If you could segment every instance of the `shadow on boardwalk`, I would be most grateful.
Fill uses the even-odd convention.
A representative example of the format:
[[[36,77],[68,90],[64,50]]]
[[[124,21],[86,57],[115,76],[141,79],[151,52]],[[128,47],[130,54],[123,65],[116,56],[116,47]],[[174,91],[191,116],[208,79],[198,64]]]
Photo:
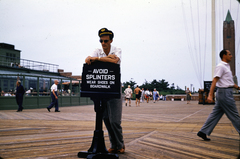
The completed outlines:
[[[185,102],[177,101],[160,101],[156,103],[141,103],[141,107],[136,107],[134,101],[132,101],[132,106],[123,106],[123,113],[122,120],[123,134],[127,153],[118,155],[120,159],[170,158],[180,158],[184,159],[189,158],[236,158],[239,154],[239,135],[225,115],[221,119],[211,135],[211,141],[207,142],[200,139],[196,134],[204,123],[212,109],[214,105],[199,105],[196,101],[192,101],[190,105]],[[29,109],[22,112],[18,112],[11,110],[4,110],[0,111],[0,157],[5,159],[10,158],[37,158],[41,159],[62,158],[77,158],[78,151],[86,151],[90,147],[92,140],[93,132],[95,128],[95,113],[92,106],[60,107],[61,113],[49,112],[45,109]],[[110,145],[106,129],[104,126],[106,148]],[[240,101],[236,102],[239,111],[240,113]]]

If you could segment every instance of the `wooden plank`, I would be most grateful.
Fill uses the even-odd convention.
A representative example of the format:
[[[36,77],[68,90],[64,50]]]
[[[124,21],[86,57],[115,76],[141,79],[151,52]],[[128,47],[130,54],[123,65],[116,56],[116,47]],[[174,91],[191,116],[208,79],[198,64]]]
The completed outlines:
[[[164,101],[145,103],[141,103],[141,107],[135,107],[132,100],[132,107],[123,106],[122,124],[123,130],[123,134],[127,153],[119,155],[121,159],[127,159],[166,158],[168,159],[177,158],[236,158],[239,154],[239,135],[234,128],[228,118],[224,115],[209,138],[213,139],[209,142],[204,141],[196,135],[199,130],[207,118],[214,105],[199,105],[192,100],[190,105],[180,101]],[[79,106],[75,107],[60,107],[61,113],[49,112],[45,109],[25,109],[19,113],[13,110],[4,110],[0,111],[0,157],[5,159],[12,158],[12,159],[19,158],[77,158],[78,151],[87,151],[91,144],[95,125],[95,113],[92,106]],[[104,131],[106,147],[109,148],[110,143],[105,126]],[[237,107],[240,111],[240,102],[236,101]]]

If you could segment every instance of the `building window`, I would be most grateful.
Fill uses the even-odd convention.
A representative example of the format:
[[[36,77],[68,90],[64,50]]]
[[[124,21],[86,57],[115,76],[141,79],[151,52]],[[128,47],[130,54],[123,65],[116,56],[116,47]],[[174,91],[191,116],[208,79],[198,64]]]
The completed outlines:
[[[6,53],[6,60],[8,63],[9,59],[9,53]]]
[[[6,92],[8,92],[8,80],[4,80],[3,83],[3,90]]]
[[[9,62],[16,62],[16,54],[8,53],[6,53],[6,61]]]
[[[11,91],[14,91],[15,87],[15,81],[14,80],[10,80],[10,87]]]

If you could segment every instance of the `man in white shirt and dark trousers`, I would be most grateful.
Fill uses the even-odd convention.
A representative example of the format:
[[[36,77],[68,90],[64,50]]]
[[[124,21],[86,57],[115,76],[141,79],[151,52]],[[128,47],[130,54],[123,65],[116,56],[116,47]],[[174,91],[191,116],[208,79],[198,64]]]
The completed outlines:
[[[206,135],[210,135],[216,125],[223,115],[225,113],[227,117],[228,117],[239,134],[240,134],[240,118],[235,102],[233,95],[233,88],[239,90],[239,86],[238,86],[233,82],[233,78],[229,63],[231,60],[232,56],[229,50],[222,50],[220,53],[220,57],[222,61],[217,65],[215,71],[214,75],[214,79],[213,79],[207,101],[212,102],[213,100],[213,95],[215,87],[217,87],[216,98],[216,103],[213,109],[211,114],[208,116],[207,121],[206,121],[197,135],[206,141],[210,141],[210,139],[206,137],[208,136]]]
[[[58,106],[58,97],[57,90],[58,80],[55,80],[53,85],[51,87],[51,96],[52,100],[51,104],[47,107],[47,109],[50,113],[50,109],[55,105],[55,112],[60,112]]]
[[[103,119],[105,124],[108,131],[109,137],[111,143],[111,147],[108,150],[109,153],[119,153],[123,154],[125,152],[125,148],[123,139],[121,123],[122,111],[122,100],[121,98],[119,99],[110,99],[107,103],[107,105],[104,112],[103,113]],[[113,46],[111,46],[111,44],[113,40],[114,35],[112,31],[107,29],[108,28],[103,28],[99,30],[98,35],[100,38],[99,42],[100,41],[102,48],[103,49],[97,49],[93,52],[91,56],[88,56],[85,60],[86,63],[89,64],[96,61],[107,62],[115,63],[120,65],[121,61],[121,49]]]

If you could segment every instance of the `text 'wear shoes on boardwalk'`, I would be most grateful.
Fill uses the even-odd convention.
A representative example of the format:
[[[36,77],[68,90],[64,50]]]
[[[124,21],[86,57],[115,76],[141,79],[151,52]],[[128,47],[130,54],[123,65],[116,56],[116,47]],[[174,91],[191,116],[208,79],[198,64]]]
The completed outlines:
[[[206,141],[210,141],[212,139],[208,138],[207,138],[206,134],[200,131],[197,133],[197,135]]]

